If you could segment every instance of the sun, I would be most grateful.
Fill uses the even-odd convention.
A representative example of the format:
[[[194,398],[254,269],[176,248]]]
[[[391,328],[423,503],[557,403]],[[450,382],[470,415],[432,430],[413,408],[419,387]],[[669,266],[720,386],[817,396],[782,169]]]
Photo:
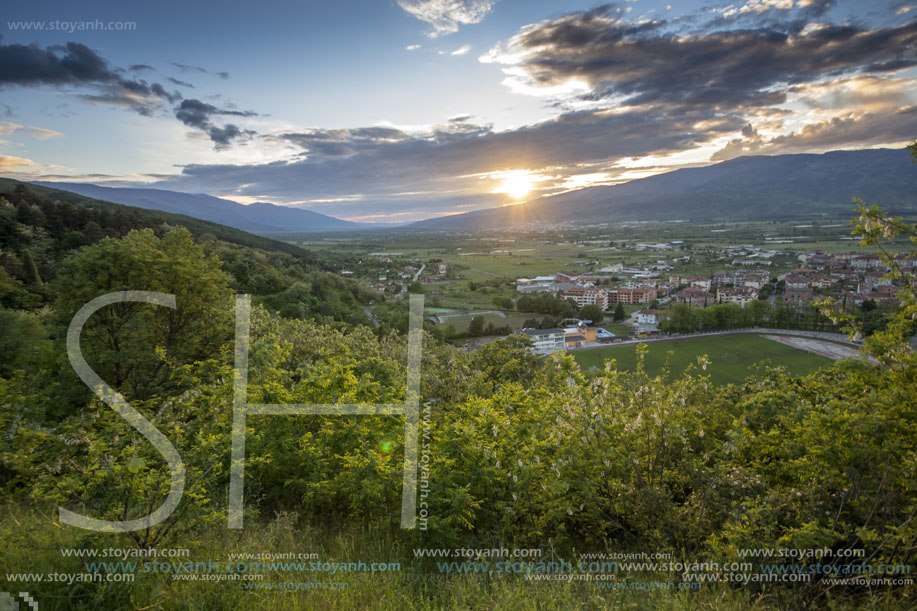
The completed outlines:
[[[522,199],[532,191],[539,177],[526,171],[513,171],[505,173],[501,183],[491,193],[505,194],[517,200]]]

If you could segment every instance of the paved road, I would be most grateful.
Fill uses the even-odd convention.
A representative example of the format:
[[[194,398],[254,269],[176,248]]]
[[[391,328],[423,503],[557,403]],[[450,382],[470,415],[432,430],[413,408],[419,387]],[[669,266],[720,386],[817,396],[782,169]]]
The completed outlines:
[[[412,279],[412,281],[417,281],[420,276],[423,272],[426,266],[427,265],[423,264],[420,269],[416,272]]]

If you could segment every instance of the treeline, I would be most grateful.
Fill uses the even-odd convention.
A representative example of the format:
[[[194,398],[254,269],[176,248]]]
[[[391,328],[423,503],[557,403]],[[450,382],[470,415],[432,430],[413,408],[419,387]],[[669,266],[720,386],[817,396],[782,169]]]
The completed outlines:
[[[531,312],[551,315],[558,319],[576,317],[598,324],[604,320],[604,313],[599,306],[590,304],[579,306],[573,299],[566,299],[548,292],[544,292],[531,295],[523,295],[515,302],[516,310],[523,312]],[[622,320],[624,316],[623,308],[618,308],[615,312],[615,320]],[[616,317],[620,311],[620,319]]]
[[[767,301],[756,300],[743,307],[733,303],[717,304],[703,308],[693,307],[688,304],[681,303],[664,312],[662,320],[657,324],[660,331],[667,333],[690,333],[727,330],[754,327],[762,327],[818,331],[837,331],[839,327],[822,312],[811,304],[807,303],[802,308],[790,307],[779,301],[776,306]]]

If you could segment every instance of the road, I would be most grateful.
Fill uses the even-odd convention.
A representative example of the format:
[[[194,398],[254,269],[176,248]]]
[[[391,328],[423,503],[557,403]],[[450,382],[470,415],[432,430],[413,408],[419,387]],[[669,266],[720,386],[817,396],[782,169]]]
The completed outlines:
[[[423,264],[420,269],[416,272],[412,279],[412,282],[417,281],[420,276],[423,272],[426,266],[427,265]]]

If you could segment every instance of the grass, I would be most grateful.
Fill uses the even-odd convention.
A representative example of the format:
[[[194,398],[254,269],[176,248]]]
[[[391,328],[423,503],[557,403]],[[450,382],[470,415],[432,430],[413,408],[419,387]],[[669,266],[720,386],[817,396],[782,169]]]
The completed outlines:
[[[829,359],[754,335],[732,335],[647,343],[648,351],[645,362],[648,373],[652,375],[661,371],[667,359],[673,373],[679,373],[697,361],[697,357],[707,354],[711,362],[707,370],[714,384],[740,383],[753,372],[749,369],[756,363],[767,361],[773,366],[785,366],[792,375],[803,375],[831,363]],[[636,366],[636,346],[630,345],[575,352],[574,357],[583,369],[602,368],[607,359],[615,359],[617,367],[622,370],[634,370]]]
[[[695,592],[664,588],[605,589],[595,581],[528,581],[523,575],[489,574],[461,574],[440,572],[435,561],[414,558],[413,548],[441,547],[416,531],[394,531],[362,525],[345,532],[300,523],[292,513],[280,514],[272,520],[250,521],[242,531],[230,531],[218,525],[181,540],[167,543],[172,548],[189,548],[189,556],[175,562],[227,562],[230,553],[318,554],[316,562],[400,562],[400,570],[381,572],[278,571],[266,573],[263,580],[250,581],[179,580],[166,573],[135,571],[133,583],[6,581],[6,573],[76,574],[89,572],[80,558],[62,556],[60,548],[131,549],[127,535],[92,533],[58,525],[53,512],[6,505],[0,515],[0,532],[5,548],[0,560],[0,592],[28,592],[38,603],[41,610],[145,609],[214,611],[228,609],[236,611],[303,609],[344,610],[354,609],[381,610],[473,609],[478,611],[579,609],[670,610],[769,610],[787,607],[780,600],[793,591],[769,589],[757,592],[724,584],[707,584]],[[895,609],[896,600],[890,592],[888,598],[875,601],[838,601],[822,608]],[[621,579],[639,586],[679,582],[678,574],[636,573]],[[275,583],[273,590],[246,589],[245,583]]]

